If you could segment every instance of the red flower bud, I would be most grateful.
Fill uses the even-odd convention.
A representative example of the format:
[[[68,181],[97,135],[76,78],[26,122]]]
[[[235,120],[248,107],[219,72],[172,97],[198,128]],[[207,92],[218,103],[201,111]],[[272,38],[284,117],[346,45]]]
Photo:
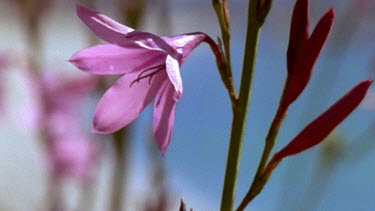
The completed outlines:
[[[342,97],[333,105],[327,110],[309,124],[285,147],[274,155],[274,160],[280,160],[287,156],[293,155],[303,151],[312,147],[320,143],[324,138],[328,136],[330,132],[350,114],[360,103],[364,98],[368,89],[372,83],[372,79],[368,79],[359,83],[355,87]]]
[[[309,20],[308,16],[309,10],[309,0],[298,0],[293,11],[289,43],[287,54],[287,65],[288,73],[286,85],[282,104],[287,107],[294,101],[295,101],[302,92],[310,79],[314,65],[318,57],[327,38],[333,23],[334,16],[334,12],[332,8],[325,13],[316,26],[310,38],[308,34],[308,28]]]

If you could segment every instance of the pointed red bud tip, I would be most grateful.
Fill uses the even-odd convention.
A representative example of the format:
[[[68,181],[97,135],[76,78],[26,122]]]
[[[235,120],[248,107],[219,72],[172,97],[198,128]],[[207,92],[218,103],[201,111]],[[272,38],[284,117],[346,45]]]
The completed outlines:
[[[368,79],[359,83],[327,110],[314,120],[301,131],[288,145],[274,155],[275,160],[280,160],[288,156],[299,153],[312,147],[320,143],[324,138],[328,136],[330,132],[350,114],[360,103],[364,98],[368,89],[373,81],[372,79]]]
[[[300,73],[304,72],[305,77],[307,77],[306,83],[308,81],[311,75],[314,66],[319,56],[331,30],[333,24],[334,18],[334,11],[331,7],[322,17],[317,24],[309,39],[308,38],[307,46],[305,46],[306,50],[306,54],[302,57],[299,58],[299,62],[296,66],[297,69],[302,69]]]
[[[331,19],[334,19],[335,15],[333,6],[332,8],[331,6],[327,13],[330,18],[331,16]]]
[[[310,53],[314,56],[311,56],[316,59],[316,58],[320,52],[325,42],[332,27],[334,19],[334,12],[333,8],[330,8],[322,17],[317,24],[309,39],[309,46],[313,49],[312,51],[317,53]]]
[[[285,92],[284,104],[287,106],[296,100],[305,88],[309,81],[315,64],[332,27],[334,18],[334,11],[332,7],[324,14],[317,24],[310,37],[308,32],[309,16],[309,0],[299,0],[296,4],[293,12],[287,56],[287,65],[288,77]]]
[[[186,210],[186,205],[182,199],[181,198],[179,211],[186,211],[187,209]]]
[[[294,70],[295,63],[300,50],[303,45],[307,42],[308,38],[308,31],[309,19],[308,15],[309,7],[307,0],[300,0],[296,2],[294,7],[292,17],[290,31],[288,48],[287,53],[287,70],[290,75]]]

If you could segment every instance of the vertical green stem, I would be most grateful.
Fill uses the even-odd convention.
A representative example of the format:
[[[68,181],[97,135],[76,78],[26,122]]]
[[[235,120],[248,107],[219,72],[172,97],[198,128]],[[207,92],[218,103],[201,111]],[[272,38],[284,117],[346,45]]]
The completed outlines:
[[[122,210],[123,201],[125,201],[124,187],[126,171],[127,157],[126,159],[127,152],[126,152],[129,147],[126,143],[129,141],[126,137],[128,131],[125,131],[129,128],[123,129],[113,134],[113,138],[115,150],[115,162],[113,175],[111,199],[110,210]]]
[[[255,69],[256,53],[261,24],[257,21],[256,12],[258,2],[253,0],[249,4],[247,30],[244,59],[242,75],[239,96],[237,106],[233,106],[233,114],[232,127],[227,163],[225,175],[224,186],[221,204],[221,211],[230,211],[233,209],[233,205],[235,188],[239,166],[239,162],[242,144],[245,125],[250,98],[253,75]]]
[[[267,182],[273,171],[278,165],[281,161],[273,157],[268,163],[262,170],[260,175],[253,181],[258,181],[253,185],[252,185],[250,190],[245,197],[236,210],[237,211],[242,211],[245,209],[249,202],[251,202],[261,191]]]
[[[279,129],[284,118],[286,113],[286,108],[280,106],[278,109],[276,114],[273,120],[266,138],[265,142],[265,146],[262,155],[262,157],[257,170],[256,176],[259,176],[264,168],[271,152],[275,142]]]
[[[269,133],[266,139],[265,146],[263,150],[262,157],[252,184],[249,190],[242,201],[239,206],[239,207],[235,210],[240,211],[244,210],[248,203],[254,199],[261,191],[266,183],[269,177],[265,177],[265,167],[271,151],[275,143],[276,138],[277,134],[282,122],[285,113],[284,113],[279,109],[275,117]],[[267,175],[270,175],[271,172],[267,172]],[[274,170],[272,168],[270,171]]]
[[[236,211],[244,210],[248,203],[254,199],[261,191],[269,178],[264,176],[266,171],[265,168],[271,152],[275,143],[280,127],[283,121],[287,111],[288,105],[286,105],[283,102],[285,92],[284,91],[281,97],[279,106],[275,115],[272,122],[265,140],[265,144],[260,162],[257,169],[256,173],[251,186],[249,190],[242,201]],[[266,175],[270,175],[273,169],[274,168],[269,168],[269,169]],[[276,167],[279,162],[274,166]],[[273,164],[272,162],[269,163]],[[284,88],[285,90],[285,85]]]

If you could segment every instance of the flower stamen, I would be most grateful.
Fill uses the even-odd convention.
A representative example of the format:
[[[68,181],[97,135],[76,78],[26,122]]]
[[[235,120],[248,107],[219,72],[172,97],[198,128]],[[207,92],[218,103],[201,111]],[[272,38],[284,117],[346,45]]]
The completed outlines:
[[[149,77],[149,84],[151,84],[152,77],[157,73],[165,68],[165,67],[164,63],[163,65],[154,66],[144,70],[139,74],[138,78],[133,81],[130,85],[130,88],[135,82],[139,83],[140,81],[141,80]]]

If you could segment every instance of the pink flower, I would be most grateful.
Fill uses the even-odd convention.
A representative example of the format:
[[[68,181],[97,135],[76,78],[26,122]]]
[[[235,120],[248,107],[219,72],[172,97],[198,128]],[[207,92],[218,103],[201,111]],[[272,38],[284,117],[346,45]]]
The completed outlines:
[[[86,77],[64,78],[55,74],[47,74],[43,79],[43,86],[45,90],[44,100],[46,112],[43,120],[47,141],[47,150],[46,158],[49,169],[55,177],[60,178],[67,176],[74,177],[79,180],[84,184],[90,183],[91,174],[96,161],[97,153],[97,147],[93,136],[89,134],[82,132],[84,128],[81,123],[82,116],[77,108],[82,107],[84,100],[94,89],[98,81],[96,77]]]
[[[360,103],[364,98],[373,80],[368,79],[358,84],[351,90],[327,110],[305,127],[288,145],[274,155],[274,158],[271,160],[278,161],[284,158],[284,157],[299,153],[316,145],[320,143],[324,138],[328,136],[330,132],[350,114]]]
[[[84,71],[94,74],[108,75],[119,74],[124,74],[102,97],[96,109],[93,122],[93,131],[100,133],[112,133],[126,126],[135,119],[155,97],[153,117],[153,131],[159,149],[164,153],[169,143],[174,125],[175,109],[175,104],[182,95],[183,87],[179,68],[193,49],[203,41],[207,41],[208,36],[200,32],[164,37],[159,37],[153,34],[136,30],[120,24],[109,18],[99,13],[77,5],[77,14],[86,25],[100,38],[110,43],[94,46],[75,53],[70,60],[75,66]]]
[[[72,177],[77,179],[82,183],[87,185],[90,181],[93,168],[97,159],[97,147],[93,135],[89,133],[85,133],[82,124],[82,112],[80,108],[89,100],[89,96],[95,89],[98,82],[98,78],[93,76],[76,76],[73,78],[67,77],[60,74],[56,74],[56,71],[49,71],[45,68],[41,75],[36,75],[34,70],[26,69],[26,78],[30,89],[36,97],[38,101],[33,109],[28,109],[29,115],[36,116],[34,123],[34,127],[43,133],[46,148],[45,153],[45,158],[49,172],[56,178],[59,179],[66,177]],[[30,129],[30,123],[26,126]]]
[[[334,12],[332,8],[324,14],[316,26],[310,37],[308,31],[309,19],[308,15],[309,11],[309,0],[298,0],[293,11],[289,43],[287,54],[287,67],[288,73],[286,85],[284,93],[285,93],[282,104],[287,107],[298,98],[298,97],[302,92],[310,79],[314,65],[318,57],[327,38],[333,22],[334,16]]]
[[[84,104],[85,100],[88,100],[88,96],[94,91],[98,82],[98,78],[93,76],[88,77],[76,76],[73,78],[68,78],[51,72],[43,75],[42,87],[44,88],[44,98],[45,118],[41,121],[45,123],[46,132],[51,139],[59,138],[68,134],[81,133],[83,128],[81,125],[82,115],[78,115],[80,114],[79,108]]]
[[[65,110],[71,112],[76,112],[78,104],[82,103],[84,97],[88,95],[94,91],[99,81],[99,78],[94,76],[81,75],[73,77],[68,77],[61,74],[57,74],[54,72],[49,70],[45,70],[43,74],[43,79],[42,81],[45,94],[46,101],[48,110]]]
[[[74,177],[80,180],[84,185],[90,182],[92,170],[94,166],[97,155],[97,150],[95,142],[88,136],[84,134],[75,133],[77,134],[66,134],[66,136],[60,137],[56,139],[51,140],[48,144],[47,153],[47,162],[49,169],[53,175],[57,178],[61,178],[65,176],[70,176]]]

